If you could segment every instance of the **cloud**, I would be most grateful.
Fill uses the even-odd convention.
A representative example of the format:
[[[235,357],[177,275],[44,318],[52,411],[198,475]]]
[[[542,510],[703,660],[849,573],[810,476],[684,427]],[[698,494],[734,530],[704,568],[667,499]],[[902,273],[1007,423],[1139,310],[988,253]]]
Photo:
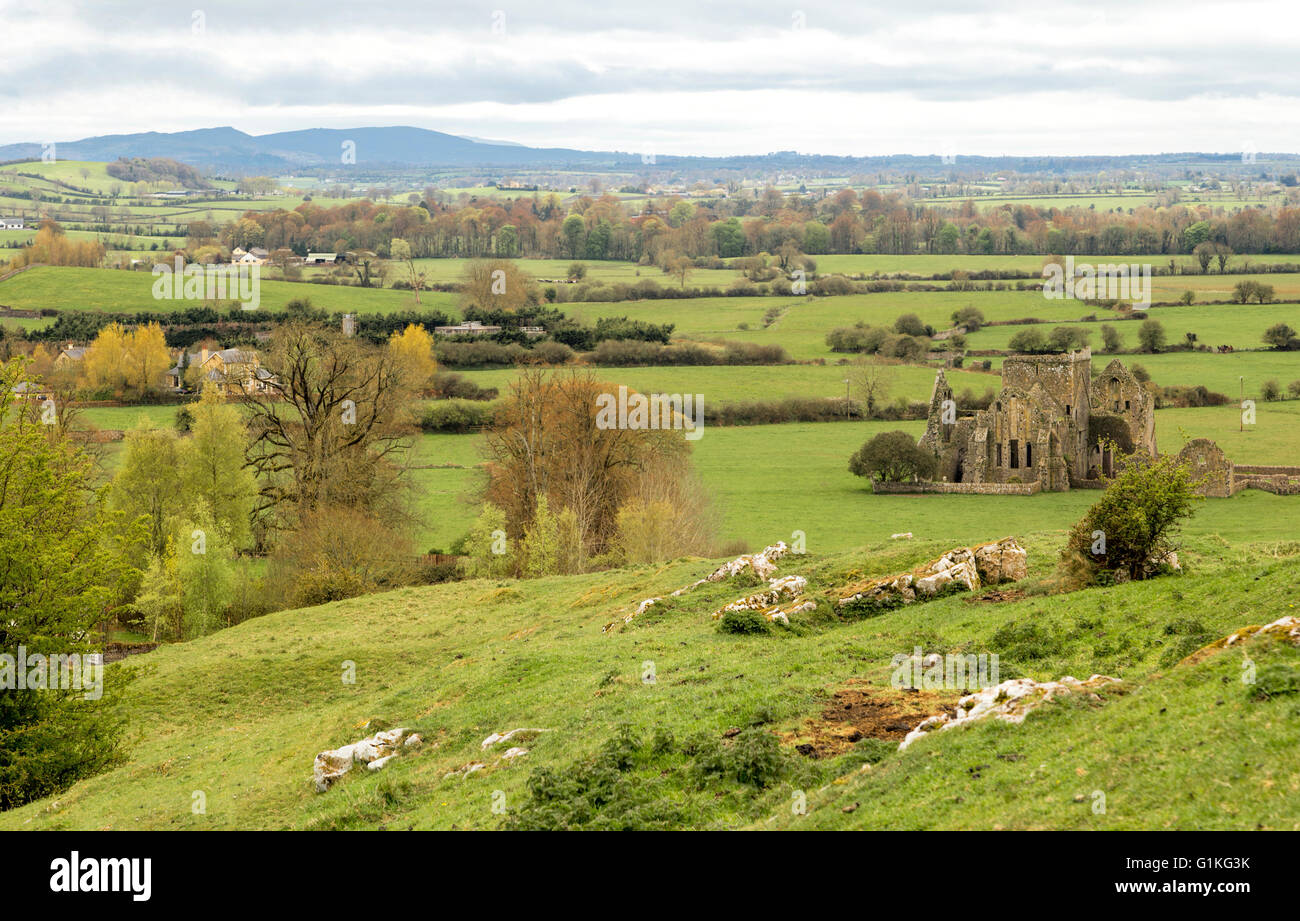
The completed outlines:
[[[906,144],[940,132],[919,130],[925,120],[943,118],[984,152],[1063,152],[1091,135],[1121,145],[1110,152],[1191,148],[1211,110],[1224,120],[1216,131],[1276,135],[1279,149],[1300,149],[1294,114],[1300,95],[1300,71],[1291,66],[1296,35],[1285,3],[1180,2],[1067,4],[930,2],[921,10],[898,4],[689,3],[675,0],[608,8],[564,0],[451,7],[425,4],[144,2],[121,6],[56,0],[50,3],[0,2],[9,35],[0,65],[0,143],[78,137],[97,133],[230,126],[258,132],[328,125],[406,123],[549,146],[630,147],[664,145],[664,152],[722,153],[795,148],[837,153],[878,145],[881,135]],[[1070,115],[1037,110],[1044,98],[1062,101]],[[1008,142],[1039,145],[1033,149],[987,150]]]

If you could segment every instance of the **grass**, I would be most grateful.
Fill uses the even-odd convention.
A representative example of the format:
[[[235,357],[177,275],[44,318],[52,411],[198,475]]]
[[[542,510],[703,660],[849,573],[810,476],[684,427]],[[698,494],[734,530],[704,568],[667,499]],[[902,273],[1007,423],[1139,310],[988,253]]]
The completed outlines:
[[[857,621],[796,620],[792,628],[761,636],[722,635],[707,613],[744,590],[727,584],[700,589],[629,629],[602,635],[601,626],[630,610],[637,600],[684,584],[711,570],[713,562],[685,559],[666,566],[533,581],[471,582],[398,591],[258,618],[214,635],[108,667],[107,682],[125,667],[141,673],[127,701],[130,738],[126,763],[58,795],[0,815],[6,829],[430,828],[498,829],[529,802],[528,777],[540,767],[575,778],[574,764],[615,743],[626,723],[636,735],[678,739],[653,759],[636,758],[624,776],[629,789],[651,791],[690,827],[1077,828],[1295,828],[1300,810],[1300,774],[1292,756],[1300,740],[1299,702],[1293,694],[1255,702],[1240,683],[1242,651],[1226,651],[1196,666],[1171,667],[1187,645],[1292,611],[1296,544],[1244,546],[1204,536],[1183,549],[1188,574],[1153,582],[975,606],[959,595]],[[1049,705],[1018,727],[991,722],[926,738],[902,754],[883,743],[826,759],[805,759],[791,748],[839,687],[852,680],[887,697],[891,658],[918,645],[929,651],[989,651],[1001,655],[1001,672],[1043,679],[1102,672],[1125,679],[1125,693]],[[864,541],[853,551],[789,558],[780,572],[805,574],[815,594],[855,576],[898,572],[958,542],[946,537],[909,543]],[[378,774],[356,769],[323,795],[311,791],[311,763],[316,752],[356,740],[385,725],[415,727],[426,739],[422,750],[403,753]],[[719,740],[725,729],[750,726],[783,738],[766,785],[700,774],[682,739]],[[508,765],[479,745],[490,733],[524,726],[543,728],[522,760]],[[1047,574],[1062,534],[1046,528],[1024,536],[1034,579]],[[1254,642],[1243,650],[1264,668],[1295,668],[1300,656],[1293,647]],[[1052,643],[1007,645],[1008,625],[1030,622],[1048,628]],[[1013,526],[985,519],[980,537],[1003,536]],[[489,766],[466,778],[445,776],[473,760]],[[808,797],[807,815],[792,815],[791,804],[801,792]],[[1090,809],[1094,789],[1106,793],[1106,813]],[[206,813],[191,811],[195,790],[206,795]],[[356,682],[342,682],[344,662],[356,663]]]
[[[757,547],[803,530],[810,550],[839,551],[868,540],[884,540],[892,533],[912,532],[919,538],[977,540],[992,520],[1013,531],[1070,527],[1097,496],[1090,490],[1043,494],[1029,497],[964,495],[872,495],[864,481],[847,472],[848,457],[873,435],[898,428],[919,437],[923,422],[853,422],[708,428],[693,448],[693,462],[720,515],[719,536]],[[1176,453],[1185,442],[1182,436],[1214,438],[1236,463],[1295,464],[1295,434],[1300,402],[1260,405],[1254,430],[1236,433],[1237,413],[1233,407],[1157,411],[1157,442],[1162,451]],[[423,462],[460,464],[460,468],[413,470],[426,522],[421,545],[444,548],[468,530],[478,510],[468,499],[482,483],[477,470],[479,435],[424,436],[418,453]],[[1300,531],[1300,497],[1280,497],[1249,490],[1229,499],[1207,500],[1191,527],[1193,532],[1239,540],[1285,540]]]
[[[98,310],[112,312],[168,312],[201,305],[200,301],[153,298],[154,275],[147,271],[120,271],[90,268],[37,267],[0,283],[0,303],[19,309]],[[260,310],[280,310],[293,299],[309,299],[314,307],[332,312],[384,313],[415,309],[414,297],[409,292],[381,289],[263,280],[260,284]],[[421,310],[440,310],[455,315],[457,295],[423,291],[421,295]]]
[[[1196,334],[1198,343],[1212,348],[1227,344],[1238,350],[1264,348],[1262,337],[1265,330],[1278,323],[1295,323],[1296,304],[1202,305],[1152,308],[1136,320],[1121,319],[1112,312],[1097,311],[1098,323],[1077,324],[1090,334],[1090,343],[1097,352],[1102,346],[1100,325],[1111,325],[1120,336],[1122,348],[1136,350],[1139,346],[1138,334],[1144,318],[1159,320],[1165,330],[1169,344],[1181,344],[1187,332]],[[967,336],[967,346],[972,349],[1008,349],[1011,338],[1027,327],[1023,325],[987,326]],[[1050,330],[1054,324],[1039,327],[1044,333]],[[1218,355],[1208,355],[1205,360],[1213,361]]]

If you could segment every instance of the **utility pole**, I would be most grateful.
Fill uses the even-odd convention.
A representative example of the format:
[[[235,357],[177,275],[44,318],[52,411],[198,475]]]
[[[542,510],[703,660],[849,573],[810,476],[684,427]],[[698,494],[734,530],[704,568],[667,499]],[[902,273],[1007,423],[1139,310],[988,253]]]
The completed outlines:
[[[849,417],[850,386],[850,379],[847,378],[843,381],[846,386],[845,409],[846,421]]]
[[[1240,392],[1239,407],[1239,432],[1244,433],[1244,375],[1239,375],[1239,388]]]

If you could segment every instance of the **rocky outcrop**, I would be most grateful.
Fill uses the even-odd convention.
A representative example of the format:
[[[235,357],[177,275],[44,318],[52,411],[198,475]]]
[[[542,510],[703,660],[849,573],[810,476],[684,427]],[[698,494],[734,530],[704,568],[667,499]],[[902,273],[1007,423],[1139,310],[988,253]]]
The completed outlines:
[[[1260,636],[1271,635],[1281,636],[1296,645],[1300,645],[1300,618],[1290,615],[1286,615],[1264,626],[1250,626],[1242,628],[1198,650],[1181,661],[1179,665],[1190,665],[1198,663],[1216,652],[1225,648],[1238,645],[1246,641]]]
[[[524,736],[529,740],[546,731],[545,729],[527,728],[520,727],[503,733],[493,733],[482,741],[481,748],[485,750],[495,745],[509,741],[517,736]]]
[[[763,611],[768,614],[769,619],[777,619],[772,615],[779,614],[787,624],[789,612],[781,611],[778,607],[782,602],[799,598],[807,587],[807,581],[803,576],[792,575],[772,580],[767,590],[751,594],[728,604],[714,612],[712,616],[716,620],[728,612],[739,611]],[[815,602],[810,602],[804,604],[815,606]]]
[[[1096,689],[1119,682],[1117,678],[1094,674],[1084,682],[1067,675],[1058,682],[1037,682],[1027,678],[1012,679],[964,696],[960,699],[954,714],[942,713],[926,718],[900,742],[899,750],[903,750],[916,740],[933,731],[950,729],[990,717],[1016,724],[1021,723],[1029,712],[1063,694],[1085,692],[1097,699]]]
[[[325,792],[339,778],[348,772],[355,763],[365,763],[368,770],[379,770],[403,747],[412,747],[421,744],[420,736],[401,727],[376,733],[367,738],[334,750],[323,751],[316,756],[313,768],[313,780],[317,792]]]
[[[743,555],[719,567],[707,576],[671,592],[668,597],[674,597],[682,595],[701,585],[720,582],[751,571],[758,579],[769,579],[776,570],[776,561],[789,554],[789,547],[783,542],[778,542],[754,554]],[[622,623],[627,624],[657,602],[661,601],[664,596],[658,596],[641,601],[633,612],[624,617]],[[602,632],[607,632],[617,625],[616,621],[602,627]]]
[[[837,606],[885,609],[934,597],[955,582],[973,593],[985,585],[1021,580],[1027,573],[1027,553],[1013,538],[1007,538],[970,547],[954,548],[938,558],[910,572],[855,583],[842,590],[836,602]]]

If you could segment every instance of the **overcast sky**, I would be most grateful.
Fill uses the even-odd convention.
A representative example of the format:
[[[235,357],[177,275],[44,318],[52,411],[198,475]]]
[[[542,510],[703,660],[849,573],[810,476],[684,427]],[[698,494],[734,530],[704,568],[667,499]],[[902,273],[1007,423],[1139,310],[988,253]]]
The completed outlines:
[[[231,126],[255,134],[304,128],[408,125],[532,145],[677,154],[763,153],[776,150],[855,155],[914,153],[1058,155],[1184,151],[1300,151],[1300,5],[1294,0],[1225,3],[1197,0],[1066,3],[915,0],[909,3],[715,2],[676,0],[443,3],[359,2],[77,2],[70,0],[0,0],[0,143],[66,141],[102,134]]]

